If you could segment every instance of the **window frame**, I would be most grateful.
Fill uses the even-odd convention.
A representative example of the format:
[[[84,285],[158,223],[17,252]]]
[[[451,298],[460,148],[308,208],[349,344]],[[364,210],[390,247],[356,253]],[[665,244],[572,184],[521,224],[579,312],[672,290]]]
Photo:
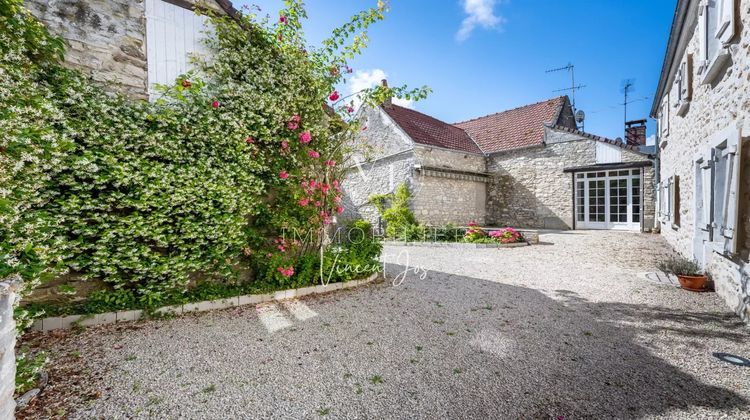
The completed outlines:
[[[733,0],[701,0],[699,7],[699,15],[698,19],[699,47],[700,59],[697,73],[701,78],[701,84],[711,84],[724,72],[720,72],[729,61],[731,56],[728,46],[735,37],[735,18],[736,12]],[[709,45],[715,40],[719,42],[715,53],[709,50]],[[713,33],[709,30],[712,19],[716,19],[717,30]]]

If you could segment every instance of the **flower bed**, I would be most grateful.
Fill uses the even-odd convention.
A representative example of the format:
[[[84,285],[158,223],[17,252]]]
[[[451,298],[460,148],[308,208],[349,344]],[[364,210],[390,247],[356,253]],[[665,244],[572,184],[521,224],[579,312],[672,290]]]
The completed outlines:
[[[480,248],[494,248],[526,246],[538,242],[538,233],[533,230],[518,230],[510,227],[496,228],[483,228],[473,221],[466,227],[445,226],[441,227],[432,227],[421,225],[411,229],[396,237],[386,238],[385,245],[445,246]]]

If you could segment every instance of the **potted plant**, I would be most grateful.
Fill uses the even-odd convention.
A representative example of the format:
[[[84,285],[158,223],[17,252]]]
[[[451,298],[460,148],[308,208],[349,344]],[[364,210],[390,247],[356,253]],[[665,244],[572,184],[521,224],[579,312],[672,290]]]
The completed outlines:
[[[658,268],[666,273],[674,274],[677,278],[682,288],[690,291],[701,292],[706,290],[707,276],[696,261],[692,261],[681,257],[673,257],[658,264]]]

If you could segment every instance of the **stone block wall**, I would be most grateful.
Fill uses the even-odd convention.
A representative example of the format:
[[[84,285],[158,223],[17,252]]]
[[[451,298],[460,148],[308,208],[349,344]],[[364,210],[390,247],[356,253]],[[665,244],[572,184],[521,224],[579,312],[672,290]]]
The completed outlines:
[[[90,73],[93,79],[111,90],[119,90],[133,97],[143,99],[147,98],[147,70],[145,8],[143,0],[26,0],[25,4],[48,28],[51,33],[62,37],[65,41],[66,50],[65,61],[66,65]]]
[[[15,405],[14,397],[15,387],[15,376],[16,368],[15,359],[16,325],[13,316],[13,307],[17,296],[16,292],[21,284],[17,281],[12,281],[4,280],[0,282],[0,419],[10,419],[14,418]]]
[[[414,186],[411,207],[418,220],[422,223],[439,226],[449,223],[465,227],[470,221],[475,221],[481,225],[486,224],[486,186],[484,182],[461,179],[461,175],[446,174],[439,176],[416,174],[413,182]]]
[[[706,269],[713,277],[717,291],[732,309],[746,320],[750,322],[750,284],[748,280],[750,244],[750,213],[747,208],[750,200],[750,119],[750,38],[750,0],[737,1],[737,16],[742,22],[736,26],[738,33],[730,47],[731,61],[713,83],[701,84],[701,76],[697,74],[698,65],[692,65],[692,95],[687,111],[679,117],[671,105],[668,117],[668,134],[660,137],[660,178],[663,183],[672,175],[679,176],[680,226],[672,228],[671,223],[662,223],[661,234],[679,253],[688,258],[693,258],[693,242],[695,229],[694,198],[695,177],[694,156],[707,148],[712,135],[732,124],[740,124],[742,136],[742,156],[740,198],[739,254],[731,259],[710,251],[706,258]],[[688,53],[698,58],[699,44],[699,30],[696,26],[690,36],[684,55],[674,58],[678,64]],[[667,92],[672,101],[675,97],[675,84],[667,83],[671,90]]]
[[[573,210],[572,203],[573,185],[571,175],[562,171],[566,168],[596,165],[596,141],[574,133],[547,129],[545,135],[545,145],[493,154],[489,157],[488,170],[493,176],[493,181],[488,187],[487,210],[487,223],[499,226],[509,226],[521,228],[568,229],[573,228]],[[649,178],[653,176],[653,168],[645,168],[644,210],[647,217],[646,222],[647,231],[653,224],[653,215],[654,193]],[[647,156],[622,148],[622,162],[635,162],[648,160]]]

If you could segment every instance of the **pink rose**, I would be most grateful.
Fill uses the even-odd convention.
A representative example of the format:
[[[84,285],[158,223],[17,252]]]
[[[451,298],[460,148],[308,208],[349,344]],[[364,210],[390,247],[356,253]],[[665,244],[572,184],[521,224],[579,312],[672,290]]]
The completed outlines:
[[[253,144],[255,143],[255,139],[253,137],[249,136],[245,138],[245,140],[247,144]]]
[[[336,165],[336,162],[333,160],[328,160],[325,162],[325,166],[327,166],[332,167]]]
[[[317,184],[318,183],[314,180],[310,180],[309,183],[310,188],[316,188]]]
[[[282,15],[280,15],[279,22],[285,25],[287,24],[287,20],[286,16]]]
[[[320,157],[320,153],[314,150],[309,150],[308,153],[309,157],[314,158],[318,158]]]
[[[281,149],[283,150],[287,150],[289,149],[289,145],[287,140],[282,140],[281,143]]]
[[[347,106],[346,108],[346,112],[348,113],[352,113],[354,110],[355,109],[351,106]]]
[[[315,204],[316,207],[319,207],[323,204],[319,201],[316,201]]]
[[[279,174],[279,178],[283,180],[287,179],[289,178],[289,174],[286,171],[282,170]]]
[[[211,105],[214,108],[218,108],[220,106],[220,102],[215,100],[214,100]]]
[[[312,139],[311,136],[310,132],[306,131],[301,133],[300,132],[299,139],[302,144],[305,144],[310,143],[311,139]]]
[[[322,192],[325,194],[327,194],[330,188],[327,184],[322,184],[321,187]]]
[[[338,208],[337,206],[337,211],[339,214],[343,213],[344,209],[343,207],[339,206]]]
[[[335,90],[330,94],[329,99],[334,102],[338,100],[340,97],[339,92],[338,94],[337,90]]]
[[[309,204],[310,200],[308,198],[304,198],[304,199],[299,200],[299,205],[303,207],[307,206]]]

